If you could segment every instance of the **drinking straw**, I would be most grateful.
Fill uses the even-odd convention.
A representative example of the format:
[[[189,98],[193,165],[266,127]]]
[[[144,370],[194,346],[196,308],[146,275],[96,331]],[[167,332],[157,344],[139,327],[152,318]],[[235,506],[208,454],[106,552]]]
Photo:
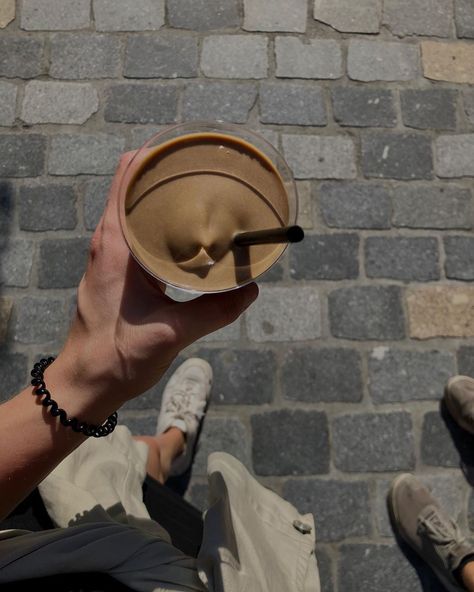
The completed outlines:
[[[302,228],[296,224],[292,226],[282,227],[258,230],[258,231],[243,232],[236,235],[233,240],[234,244],[238,246],[243,246],[263,244],[292,243],[303,241],[304,236],[304,232]]]

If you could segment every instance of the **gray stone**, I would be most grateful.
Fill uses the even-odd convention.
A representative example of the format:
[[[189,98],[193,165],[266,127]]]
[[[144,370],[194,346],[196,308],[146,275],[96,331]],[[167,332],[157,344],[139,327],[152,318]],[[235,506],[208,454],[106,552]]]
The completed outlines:
[[[323,179],[342,179],[355,178],[357,174],[355,159],[355,147],[352,139],[344,136],[285,135],[282,136],[283,151],[296,179],[312,178]]]
[[[304,33],[306,29],[307,11],[307,4],[306,0],[294,0],[290,3],[285,0],[244,0],[244,20],[243,29],[250,31],[283,31]]]
[[[434,237],[396,237],[380,236],[378,237],[367,237],[365,244],[365,267],[367,276],[373,278],[387,278],[405,281],[432,281],[440,278],[438,240]]]
[[[455,11],[457,35],[460,38],[474,38],[474,6],[471,0],[455,0]]]
[[[438,411],[434,411],[425,413],[423,420],[420,450],[421,450],[421,459],[424,464],[432,466],[451,467],[459,467],[460,459],[460,453],[457,446],[459,441],[464,441],[464,449],[469,449],[472,454],[473,437],[463,430],[449,418],[443,419]]]
[[[446,37],[450,36],[453,14],[452,3],[445,0],[384,0],[383,11],[383,22],[389,29],[393,33],[401,37],[408,35],[423,35],[439,37]]]
[[[469,189],[450,184],[442,187],[431,185],[404,185],[395,188],[393,199],[393,224],[400,227],[419,228],[446,229],[452,228],[469,229],[473,227],[473,217],[472,196]]]
[[[367,483],[356,481],[346,482],[338,480],[306,479],[290,480],[284,484],[283,497],[295,506],[301,514],[312,513],[316,523],[318,541],[339,541],[349,537],[357,537],[370,535],[371,526],[370,513],[369,492]]]
[[[296,181],[296,187],[298,199],[298,205],[297,224],[301,226],[304,229],[313,229],[313,208],[312,185],[310,181]]]
[[[46,148],[46,137],[38,134],[16,134],[0,135],[0,153],[2,157],[0,161],[0,177],[35,177],[41,175],[44,169]]]
[[[5,297],[0,296],[0,345],[6,343],[7,339],[10,320],[13,308],[13,301],[11,298]],[[1,269],[0,271],[0,283],[1,281]]]
[[[334,592],[333,571],[333,562],[328,552],[320,546],[318,544],[316,547],[316,557],[318,565],[320,584],[321,590],[325,592]]]
[[[452,353],[434,350],[430,351],[398,350],[382,346],[373,349],[368,359],[369,379],[369,390],[373,401],[378,404],[409,401],[414,400],[438,400],[442,398],[444,386],[449,378],[455,373],[455,361]]]
[[[451,236],[444,238],[444,244],[446,256],[445,263],[445,269],[446,277],[450,279],[465,280],[474,280],[474,238],[470,236]]]
[[[95,230],[104,210],[105,205],[111,183],[111,177],[105,177],[103,178],[91,179],[84,184],[82,189],[84,209],[84,223],[87,230]]]
[[[90,23],[90,0],[23,0],[22,4],[21,19],[21,28],[27,30],[75,30],[89,27]]]
[[[472,134],[467,134],[440,136],[435,140],[435,151],[436,155],[435,164],[435,169],[438,176],[447,178],[462,177],[474,177],[474,133]]]
[[[72,185],[59,185],[45,184],[47,185],[29,186],[21,187],[19,194],[19,226],[21,230],[36,231],[58,230],[62,229],[71,230],[75,228],[77,223],[76,204],[76,194]]]
[[[238,341],[240,338],[240,332],[241,322],[240,318],[232,323],[216,331],[205,336],[198,340],[198,343],[205,343],[217,341]],[[166,291],[167,295],[168,295],[168,290]]]
[[[251,420],[253,440],[252,444],[253,464],[256,473],[260,475],[306,475],[323,474],[329,472],[329,441],[328,424],[326,414],[322,412],[283,409],[250,416]]]
[[[119,424],[127,426],[133,435],[143,435],[154,436],[156,433],[157,417],[149,414],[142,416],[129,416],[124,414],[120,414]]]
[[[358,277],[359,273],[358,251],[359,247],[359,238],[357,234],[339,234],[312,235],[306,236],[301,243],[293,245],[290,254],[290,276],[295,279],[320,280],[325,279],[330,280],[353,279]]]
[[[33,78],[44,73],[45,69],[43,64],[44,54],[44,44],[42,40],[21,35],[6,35],[2,32],[2,38],[0,38],[0,75],[9,78]]]
[[[0,359],[0,380],[2,384],[2,388],[0,392],[0,402],[8,401],[12,396],[19,392],[22,388],[26,387],[29,381],[28,378],[27,356],[20,353],[16,353],[2,352]]]
[[[335,465],[339,470],[349,472],[375,472],[411,470],[415,467],[414,444],[411,415],[406,412],[375,413],[348,414],[336,417],[332,423],[332,441]]]
[[[433,162],[431,142],[430,137],[418,134],[398,134],[379,133],[377,134],[369,134],[362,138],[362,167],[364,175],[368,177],[390,178],[403,180],[424,179],[432,179]]]
[[[81,124],[88,120],[98,109],[99,101],[97,92],[91,84],[33,81],[26,84],[21,114],[21,119],[27,124],[48,123]]]
[[[338,41],[322,39],[312,39],[305,43],[297,37],[279,37],[275,38],[276,77],[289,78],[328,79],[339,79],[343,74],[342,50]]]
[[[330,182],[321,184],[319,191],[319,204],[322,217],[327,226],[340,228],[390,229],[392,209],[390,196],[386,188],[381,185],[373,185],[357,183],[344,183]]]
[[[164,0],[134,0],[132,3],[127,0],[93,0],[93,7],[96,30],[101,31],[133,31],[156,30],[164,25],[165,17],[165,4]]]
[[[100,133],[96,134],[68,134],[52,137],[49,159],[49,173],[53,175],[64,175],[95,174],[100,175],[113,173],[118,165],[119,159],[124,147],[124,140],[118,136],[110,134]]]
[[[207,483],[192,483],[190,487],[186,493],[185,498],[196,508],[203,512],[208,509],[209,505],[209,488]]]
[[[465,112],[470,122],[474,124],[474,90],[464,90],[463,95]]]
[[[258,278],[257,283],[268,282],[276,282],[282,280],[284,276],[284,270],[282,264],[279,262],[277,262],[260,276]]]
[[[154,125],[144,125],[142,126],[134,127],[131,131],[131,143],[129,147],[130,149],[135,150],[140,148],[153,137],[158,133],[164,130],[168,126],[164,125],[160,126]]]
[[[256,35],[215,35],[204,38],[201,57],[201,70],[206,77],[256,79],[266,77],[268,68],[267,43],[267,38]]]
[[[236,0],[167,0],[167,9],[168,23],[170,27],[180,28],[206,32],[215,29],[220,29],[238,27],[241,21],[239,10],[239,2]]]
[[[257,96],[257,89],[253,83],[237,83],[197,81],[187,85],[183,94],[182,101],[183,119],[190,121],[205,120],[209,121],[218,120],[236,123],[246,123],[251,109],[255,103]]]
[[[458,94],[457,90],[435,88],[437,89],[408,89],[400,91],[401,95],[402,115],[405,126],[422,129],[443,129],[452,130],[456,129],[456,113]]]
[[[187,78],[197,76],[198,72],[198,49],[197,38],[181,35],[159,34],[147,35],[139,35],[129,38],[126,50],[124,70],[124,76],[130,78]]]
[[[7,242],[6,246],[1,249],[0,278],[0,285],[19,287],[28,287],[32,268],[34,252],[34,244],[30,241],[23,239],[15,239]]]
[[[294,348],[283,351],[282,382],[283,397],[288,400],[312,403],[325,402],[351,402],[355,403],[361,401],[363,394],[363,385],[361,369],[361,360],[359,352],[346,348]]]
[[[335,87],[332,91],[332,97],[334,116],[336,122],[343,126],[356,127],[394,127],[397,122],[397,116],[395,110],[393,93],[391,90],[341,86]]]
[[[405,323],[403,310],[401,302],[401,289],[396,286],[358,286],[354,287],[336,289],[329,294],[329,314],[331,334],[336,337],[359,340],[394,340],[403,339],[405,335]]]
[[[389,42],[371,41],[363,39],[353,39],[349,42],[348,65],[348,74],[351,79],[368,82],[378,80],[385,81],[412,80],[417,78],[420,74],[420,53],[417,45]]]
[[[327,119],[325,101],[322,88],[312,85],[283,82],[267,82],[260,85],[260,122],[265,123],[296,125],[321,126],[326,125]]]
[[[14,184],[10,181],[0,180],[0,250],[4,249],[8,242],[13,223],[14,209],[16,201],[16,192],[14,188]]]
[[[72,238],[70,239],[46,239],[41,242],[40,246],[38,270],[39,277],[38,284],[39,288],[68,288],[77,287],[85,271],[89,246],[89,238]]]
[[[356,3],[351,0],[314,0],[314,9],[313,13],[314,19],[322,22],[341,32],[368,33],[378,33],[380,29],[381,11],[381,5],[380,0],[360,0]]]
[[[0,126],[10,126],[14,124],[16,116],[16,107],[17,89],[16,85],[8,82],[0,81]]]
[[[472,377],[474,378],[474,346],[461,346],[458,351],[457,354],[458,370],[459,374]]]
[[[258,298],[245,314],[247,332],[250,340],[259,342],[272,341],[297,341],[321,337],[321,307],[318,291],[313,287],[302,287],[295,291],[293,287],[279,287],[264,285],[260,287],[260,293]]]
[[[85,33],[67,34],[59,33],[51,36],[50,47],[50,74],[51,78],[75,79],[113,78],[119,76],[121,70],[122,40],[118,37],[109,35]]]
[[[177,109],[178,91],[176,87],[160,85],[128,84],[121,83],[111,86],[108,90],[104,115],[105,121],[128,123],[171,123],[176,121],[177,115]]]
[[[67,327],[66,319],[63,300],[47,297],[33,297],[29,296],[17,300],[16,307],[17,311],[13,337],[15,341],[28,344],[43,343],[52,343],[59,344]]]
[[[232,405],[259,405],[273,402],[275,386],[276,363],[274,353],[270,351],[243,349],[206,349],[199,349],[197,355],[209,361],[214,371],[212,394],[213,404]]]

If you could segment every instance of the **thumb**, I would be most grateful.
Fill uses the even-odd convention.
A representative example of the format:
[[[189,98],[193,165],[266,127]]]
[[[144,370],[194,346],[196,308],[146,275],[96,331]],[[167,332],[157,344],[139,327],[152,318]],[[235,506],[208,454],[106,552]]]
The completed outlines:
[[[223,327],[235,321],[250,305],[258,296],[258,286],[253,283],[239,289],[219,294],[211,294],[202,296],[187,302],[179,303],[176,316],[179,327],[176,327],[185,347],[198,339]]]

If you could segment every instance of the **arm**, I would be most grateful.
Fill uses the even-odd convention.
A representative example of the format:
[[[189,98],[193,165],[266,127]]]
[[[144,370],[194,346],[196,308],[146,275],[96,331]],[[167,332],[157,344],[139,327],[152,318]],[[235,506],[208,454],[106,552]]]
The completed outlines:
[[[55,361],[45,372],[45,383],[53,399],[73,417],[97,426],[127,401],[141,394],[158,381],[180,351],[199,338],[232,322],[248,307],[259,293],[255,284],[223,294],[206,295],[185,303],[175,302],[165,295],[162,286],[147,276],[130,255],[121,232],[118,213],[118,183],[132,153],[123,156],[113,181],[104,214],[92,239],[87,269],[78,289],[77,312],[63,349]],[[85,440],[85,436],[63,426],[41,405],[40,398],[33,395],[33,387],[28,387],[0,407],[0,519],[4,518],[64,458]]]

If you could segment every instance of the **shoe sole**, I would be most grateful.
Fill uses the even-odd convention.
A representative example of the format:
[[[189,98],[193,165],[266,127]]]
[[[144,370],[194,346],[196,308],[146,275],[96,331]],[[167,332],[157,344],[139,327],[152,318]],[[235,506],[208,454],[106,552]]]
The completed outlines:
[[[443,399],[445,403],[447,409],[454,421],[463,429],[473,435],[474,435],[474,427],[465,422],[461,419],[456,418],[456,410],[453,405],[451,399],[451,395],[450,391],[453,386],[457,383],[463,380],[472,378],[464,375],[458,375],[449,379],[444,391],[444,395]]]

